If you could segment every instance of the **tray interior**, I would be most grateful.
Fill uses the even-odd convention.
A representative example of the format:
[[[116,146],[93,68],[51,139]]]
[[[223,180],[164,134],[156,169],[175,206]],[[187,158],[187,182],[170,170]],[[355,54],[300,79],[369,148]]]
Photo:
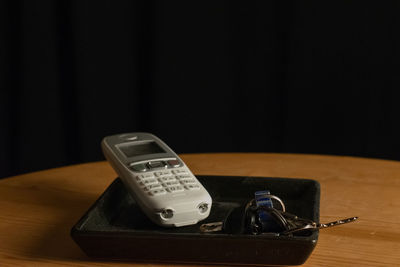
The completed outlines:
[[[223,221],[234,208],[244,204],[253,198],[255,191],[268,189],[273,194],[281,198],[286,206],[286,210],[301,217],[311,219],[319,223],[319,185],[317,181],[306,179],[272,178],[254,177],[199,176],[196,176],[199,180],[209,192],[213,199],[213,203],[210,215],[206,220],[199,222],[199,224],[177,228],[164,228],[156,225],[148,219],[136,204],[135,200],[128,194],[121,180],[117,178],[77,224],[73,230],[84,233],[92,232],[113,233],[135,234],[142,233],[151,233],[151,235],[183,235],[194,236],[205,235],[198,230],[200,224],[210,222]],[[299,238],[303,238],[316,240],[318,236],[318,231],[310,232],[299,234]],[[225,233],[219,232],[206,235],[222,235]]]
[[[117,178],[107,189],[71,230],[71,236],[86,254],[91,257],[109,260],[126,260],[138,262],[200,263],[213,263],[233,265],[241,264],[252,265],[298,265],[305,262],[315,247],[318,239],[318,231],[310,231],[290,236],[278,236],[274,234],[257,235],[241,234],[229,234],[218,232],[204,234],[199,231],[201,223],[223,221],[234,208],[246,203],[254,197],[254,192],[267,189],[273,194],[281,198],[285,204],[287,211],[301,217],[319,221],[319,204],[320,190],[319,183],[313,180],[303,179],[221,176],[196,176],[209,192],[213,200],[213,204],[209,217],[205,220],[195,225],[176,228],[164,228],[156,225],[149,220],[136,204],[135,200],[128,194],[121,180]]]

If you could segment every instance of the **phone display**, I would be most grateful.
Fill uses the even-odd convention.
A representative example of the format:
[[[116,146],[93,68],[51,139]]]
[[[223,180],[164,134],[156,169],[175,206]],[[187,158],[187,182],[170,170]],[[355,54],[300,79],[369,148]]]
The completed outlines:
[[[165,151],[159,146],[154,142],[147,142],[143,143],[136,144],[132,143],[128,144],[123,144],[118,147],[124,154],[127,158],[143,155],[161,153],[165,153]]]

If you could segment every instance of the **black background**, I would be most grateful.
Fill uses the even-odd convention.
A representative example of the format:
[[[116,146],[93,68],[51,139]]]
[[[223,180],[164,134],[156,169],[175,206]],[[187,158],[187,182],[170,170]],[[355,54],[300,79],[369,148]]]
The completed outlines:
[[[282,152],[331,154],[400,159],[399,95],[400,75],[399,56],[399,1],[306,1],[209,1],[45,1],[2,0],[0,7],[0,177],[81,162],[103,160],[99,143],[104,136],[122,132],[145,131],[155,133],[178,153],[203,152]]]

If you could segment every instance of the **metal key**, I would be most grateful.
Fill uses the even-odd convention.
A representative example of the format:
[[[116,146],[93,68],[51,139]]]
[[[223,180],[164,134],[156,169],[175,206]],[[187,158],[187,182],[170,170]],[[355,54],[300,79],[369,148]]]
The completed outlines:
[[[210,223],[202,224],[200,227],[200,231],[204,233],[215,232],[217,232],[222,231],[223,223],[224,222],[214,222]]]
[[[285,225],[286,230],[282,229],[282,231],[276,234],[283,235],[287,235],[306,230],[314,230],[327,228],[348,223],[356,221],[359,217],[352,217],[331,222],[327,223],[317,223],[311,220],[302,218],[287,212],[277,211],[278,213],[282,215],[281,219],[285,221],[281,223]],[[200,231],[204,233],[219,232],[224,230],[224,222],[214,222],[210,223],[205,223],[200,226]],[[244,229],[243,230],[243,225],[238,224],[234,228],[229,230],[229,233],[242,233]],[[269,233],[267,232],[255,232],[248,229],[246,230],[252,234],[256,234]],[[237,217],[233,219],[238,219]]]
[[[299,219],[296,215],[294,218],[286,218],[288,222],[292,224],[292,228],[291,226],[288,230],[282,232],[281,235],[286,235],[305,230],[309,229],[310,230],[314,230],[327,228],[352,222],[356,221],[359,217],[352,217],[335,221],[327,223],[318,223],[308,220],[300,218]],[[282,215],[286,217],[287,213]]]
[[[204,233],[217,232],[222,231],[229,234],[241,234],[248,233],[256,235],[260,234],[273,233],[277,235],[287,235],[306,230],[312,230],[310,231],[331,227],[356,221],[359,217],[352,217],[327,223],[317,223],[309,219],[301,218],[285,211],[285,207],[282,201],[276,196],[270,195],[269,191],[266,190],[262,191],[257,191],[255,194],[255,199],[252,200],[245,205],[242,205],[233,209],[225,220],[225,221],[214,222],[202,224],[200,227],[200,231]],[[268,202],[268,205],[263,205],[260,202],[260,196],[262,200],[267,200],[271,201],[271,197],[277,200],[281,203],[282,210],[279,210],[273,207],[272,202]]]
[[[221,232],[228,234],[241,234],[246,231],[245,226],[245,220],[246,208],[245,204],[240,206],[236,207],[231,210],[226,218],[224,218],[224,221],[220,221],[208,223],[205,223],[200,226],[200,230],[202,233]]]

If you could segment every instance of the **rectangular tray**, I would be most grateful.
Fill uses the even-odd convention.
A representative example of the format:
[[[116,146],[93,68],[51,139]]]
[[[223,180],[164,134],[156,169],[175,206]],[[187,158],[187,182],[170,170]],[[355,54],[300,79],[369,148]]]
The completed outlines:
[[[121,180],[117,178],[107,189],[71,230],[71,236],[87,255],[94,258],[142,262],[158,262],[234,264],[285,265],[298,265],[305,262],[315,247],[318,239],[318,231],[309,232],[291,236],[228,234],[220,232],[202,234],[198,229],[201,224],[209,222],[223,221],[232,209],[252,199],[255,191],[268,189],[273,194],[281,198],[285,204],[288,212],[319,222],[319,209],[320,187],[317,181],[305,179],[223,176],[196,176],[203,185],[209,192],[213,200],[213,204],[209,217],[196,225],[174,228],[163,228],[156,225],[149,220],[136,204],[134,200],[127,192]]]

